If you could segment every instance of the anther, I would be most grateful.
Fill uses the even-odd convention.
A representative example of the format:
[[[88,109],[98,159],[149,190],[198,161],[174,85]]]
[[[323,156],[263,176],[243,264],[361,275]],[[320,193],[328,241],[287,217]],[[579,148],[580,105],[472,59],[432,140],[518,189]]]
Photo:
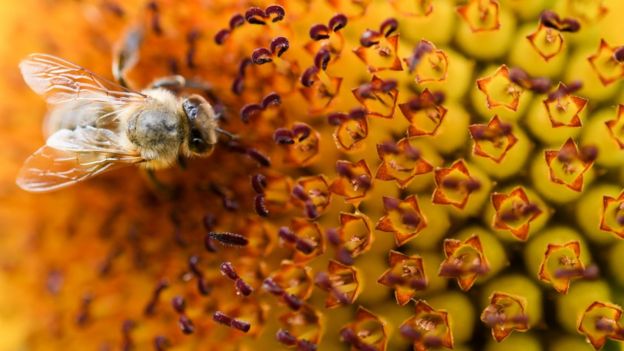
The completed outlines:
[[[270,43],[270,49],[272,53],[277,55],[279,58],[285,52],[289,49],[289,42],[287,38],[283,37],[275,37]],[[253,55],[252,58],[253,60]]]
[[[255,104],[248,104],[244,106],[243,106],[240,111],[241,120],[245,123],[249,123],[252,117],[253,117],[261,113],[263,109],[261,105]]]
[[[214,37],[214,42],[218,45],[222,45],[227,39],[230,36],[231,32],[230,30],[226,29],[221,29]]]
[[[311,39],[317,41],[327,39],[330,37],[329,34],[329,29],[326,25],[322,24],[316,24],[311,27],[309,31],[309,35]]]
[[[252,148],[247,150],[247,155],[257,162],[260,166],[265,167],[270,167],[271,165],[270,159],[259,151],[255,149]]]
[[[275,23],[280,21],[283,20],[286,14],[285,10],[282,6],[276,5],[270,5],[264,11],[267,17],[271,18],[271,21]]]
[[[281,99],[280,95],[274,92],[272,92],[265,96],[262,100],[261,105],[263,109],[265,109],[271,106],[276,106],[281,104]]]
[[[325,48],[321,48],[317,53],[314,58],[314,65],[319,69],[326,70],[329,62],[330,62],[331,56],[329,50]]]
[[[229,28],[232,30],[241,26],[245,23],[245,17],[240,14],[234,14],[230,19],[229,24]]]
[[[244,296],[249,296],[253,292],[253,288],[250,286],[240,278],[233,266],[230,262],[225,262],[220,265],[220,270],[222,274],[235,282],[235,287],[238,293]]]
[[[266,199],[264,195],[265,194],[256,194],[254,198],[254,208],[257,214],[262,217],[268,217],[269,213],[269,211],[267,207],[266,206]]]
[[[213,314],[213,320],[219,323],[233,328],[244,332],[248,332],[251,326],[248,322],[246,322],[232,318],[224,314],[223,312],[218,311]]]
[[[155,337],[153,342],[155,350],[158,351],[164,351],[172,346],[170,341],[165,337],[161,335]]]
[[[265,189],[267,185],[267,181],[266,177],[262,174],[255,174],[251,179],[251,184],[254,191],[258,194],[263,194]]]
[[[277,144],[282,145],[287,145],[294,144],[294,136],[291,130],[284,128],[279,128],[274,131],[273,135],[273,139]]]
[[[79,311],[75,319],[77,325],[79,326],[83,326],[88,322],[90,318],[90,314],[89,309],[93,298],[92,295],[87,293],[83,295]]]
[[[287,331],[283,329],[279,329],[276,334],[276,339],[281,343],[287,346],[295,346],[297,343],[298,339]]]
[[[332,31],[337,32],[346,26],[348,21],[347,17],[343,14],[337,14],[331,18],[329,22],[329,27]]]
[[[379,43],[378,37],[378,33],[374,31],[370,30],[367,30],[361,35],[360,40],[360,44],[364,47],[370,47]]]
[[[251,24],[255,24],[262,25],[266,24],[265,20],[266,20],[268,16],[266,14],[263,10],[258,7],[251,7],[246,11],[244,16],[246,21]]]
[[[316,76],[320,69],[315,66],[311,66],[304,71],[300,79],[301,84],[306,87],[310,87],[314,84]]]
[[[398,28],[398,21],[394,18],[389,18],[384,21],[380,26],[380,32],[384,34],[387,37],[394,33]]]
[[[262,48],[257,48],[252,52],[251,59],[253,63],[257,65],[261,65],[272,61],[272,54],[270,50],[265,48],[260,47]]]
[[[148,303],[144,309],[144,315],[149,316],[154,315],[156,307],[162,293],[169,285],[167,279],[161,279],[154,290],[150,299]]]

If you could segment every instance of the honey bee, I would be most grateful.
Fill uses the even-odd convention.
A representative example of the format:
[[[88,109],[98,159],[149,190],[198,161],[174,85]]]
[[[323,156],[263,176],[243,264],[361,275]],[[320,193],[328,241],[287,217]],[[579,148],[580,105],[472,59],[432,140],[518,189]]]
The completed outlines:
[[[162,87],[135,92],[103,78],[84,68],[54,56],[43,54],[32,54],[21,62],[19,66],[25,82],[34,91],[43,96],[49,105],[49,111],[43,126],[47,142],[26,160],[17,177],[17,185],[25,190],[33,192],[45,192],[69,186],[109,171],[133,164],[152,170],[169,167],[177,161],[180,157],[207,156],[211,154],[218,140],[218,132],[227,133],[219,128],[216,114],[211,104],[198,94],[180,98]]]

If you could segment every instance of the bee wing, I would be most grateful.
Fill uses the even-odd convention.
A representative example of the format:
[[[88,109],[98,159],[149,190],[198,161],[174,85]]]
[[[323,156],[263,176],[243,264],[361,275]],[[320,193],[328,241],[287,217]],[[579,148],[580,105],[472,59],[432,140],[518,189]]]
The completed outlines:
[[[18,175],[16,183],[22,189],[33,192],[44,192],[66,187],[108,171],[144,161],[137,152],[128,151],[119,146],[118,136],[113,132],[109,130],[88,126],[78,128],[74,130],[59,130],[48,139],[47,144],[38,150],[26,160]]]
[[[32,54],[20,62],[19,66],[24,79],[31,89],[37,93],[43,95],[48,103],[55,105],[67,103],[77,100],[84,100],[120,106],[132,102],[142,102],[149,98],[146,95],[126,89],[115,83],[100,77],[94,73],[82,67],[57,57],[45,54]]]

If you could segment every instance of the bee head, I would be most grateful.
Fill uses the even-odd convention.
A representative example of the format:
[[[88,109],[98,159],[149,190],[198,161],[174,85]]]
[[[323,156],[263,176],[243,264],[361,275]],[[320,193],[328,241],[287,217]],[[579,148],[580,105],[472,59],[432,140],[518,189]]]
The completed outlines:
[[[205,99],[198,95],[192,95],[183,101],[182,107],[187,119],[189,127],[189,133],[185,141],[189,151],[193,155],[202,156],[206,156],[210,154],[218,140],[217,131],[217,120],[213,108]]]

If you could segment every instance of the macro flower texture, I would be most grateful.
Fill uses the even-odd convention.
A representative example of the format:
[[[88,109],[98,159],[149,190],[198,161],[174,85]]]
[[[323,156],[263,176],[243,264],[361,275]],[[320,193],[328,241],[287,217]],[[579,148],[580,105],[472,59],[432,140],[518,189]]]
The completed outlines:
[[[624,276],[620,259],[624,257],[624,47],[624,1],[610,0],[24,0],[0,2],[0,280],[0,351],[53,350],[215,350],[382,351],[386,350],[539,351],[624,350]],[[51,54],[91,71],[110,86],[140,92],[155,85],[181,97],[197,94],[210,103],[218,120],[219,140],[210,157],[182,157],[169,168],[150,171],[141,166],[121,167],[61,189],[40,193],[26,192],[15,183],[26,158],[46,143],[46,101],[25,83],[18,65],[32,53]]]

